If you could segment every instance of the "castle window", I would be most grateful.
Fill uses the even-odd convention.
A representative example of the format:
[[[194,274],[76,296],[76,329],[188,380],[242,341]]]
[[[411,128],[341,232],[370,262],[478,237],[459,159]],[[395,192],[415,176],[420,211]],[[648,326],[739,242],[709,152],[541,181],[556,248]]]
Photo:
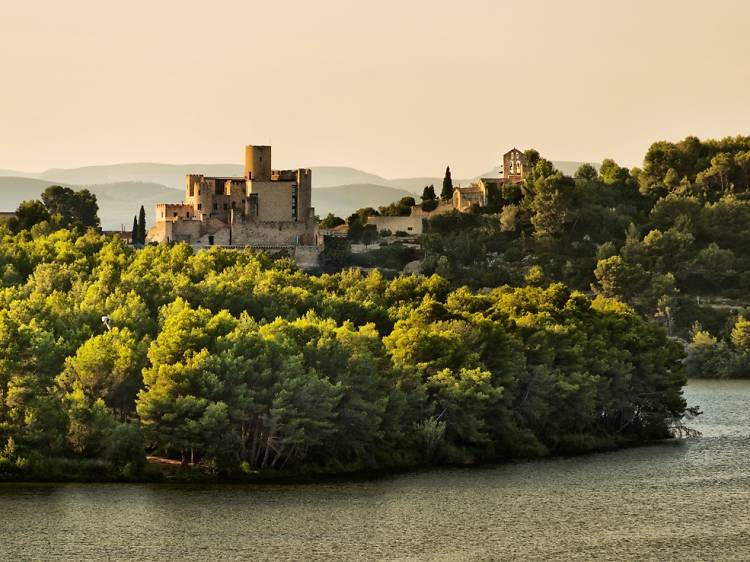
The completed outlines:
[[[178,213],[177,212],[173,212],[173,216],[176,217],[178,216]]]
[[[258,195],[254,193],[250,194],[248,199],[250,206],[250,213],[257,217],[259,214],[259,206]]]
[[[197,209],[200,210],[202,209],[202,205],[200,203],[197,205]]]

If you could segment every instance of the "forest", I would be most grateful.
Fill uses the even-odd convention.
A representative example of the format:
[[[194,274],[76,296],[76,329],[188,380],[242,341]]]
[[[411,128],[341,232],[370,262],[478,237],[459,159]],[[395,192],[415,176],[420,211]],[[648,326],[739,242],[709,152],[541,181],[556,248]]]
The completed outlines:
[[[631,307],[603,295],[594,297],[530,275],[524,287],[458,288],[439,275],[386,278],[377,270],[366,274],[354,268],[320,276],[301,272],[289,258],[272,259],[261,253],[216,248],[195,252],[186,244],[131,247],[118,238],[103,236],[58,213],[27,228],[3,228],[0,249],[0,460],[0,479],[114,480],[199,477],[248,480],[276,475],[306,476],[400,469],[437,464],[464,464],[585,452],[668,437],[682,430],[687,408],[681,392],[685,382],[682,345],[669,339],[662,326],[642,319]],[[168,461],[179,467],[171,473],[157,467]]]
[[[750,218],[750,136],[703,141],[690,136],[677,143],[658,141],[647,150],[642,168],[627,169],[608,159],[598,167],[583,164],[572,177],[565,176],[535,150],[525,151],[533,170],[522,184],[505,184],[500,192],[490,192],[487,207],[433,217],[426,224],[427,232],[421,237],[423,272],[439,274],[453,286],[467,286],[476,289],[506,285],[521,286],[530,274],[546,282],[559,282],[590,295],[603,295],[626,303],[645,318],[662,324],[669,335],[685,342],[688,355],[686,366],[690,377],[750,377]],[[394,204],[387,208],[361,209],[348,219],[356,238],[369,214],[397,214],[404,205]],[[402,263],[416,258],[397,243],[379,248],[378,253],[403,258]],[[435,187],[426,186],[422,205],[435,201]],[[449,171],[441,195],[449,199],[451,191]]]

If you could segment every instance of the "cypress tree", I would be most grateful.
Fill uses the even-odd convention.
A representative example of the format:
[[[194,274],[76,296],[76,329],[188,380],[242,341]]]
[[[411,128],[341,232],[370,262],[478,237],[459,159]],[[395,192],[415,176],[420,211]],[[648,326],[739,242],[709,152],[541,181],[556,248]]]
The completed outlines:
[[[448,200],[452,198],[454,189],[453,187],[450,169],[449,166],[446,169],[445,177],[443,181],[443,185],[441,193],[441,199]]]
[[[434,187],[434,185],[428,185],[430,186],[425,186],[421,199],[423,201],[431,200],[435,200],[436,198]]]
[[[131,242],[132,244],[136,244],[140,243],[138,239],[139,233],[139,228],[138,221],[136,216],[134,216],[133,220],[133,224],[131,234]]]
[[[146,224],[145,211],[143,206],[140,207],[138,223],[139,241],[140,244],[145,244],[146,236]]]

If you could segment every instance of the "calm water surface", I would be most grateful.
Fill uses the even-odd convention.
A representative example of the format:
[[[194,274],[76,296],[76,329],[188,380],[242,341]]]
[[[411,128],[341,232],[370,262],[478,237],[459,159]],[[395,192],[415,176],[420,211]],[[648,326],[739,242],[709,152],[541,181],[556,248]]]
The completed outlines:
[[[35,559],[90,560],[206,560],[229,559],[262,560],[563,560],[578,559],[601,560],[750,560],[750,381],[690,382],[686,394],[691,405],[700,404],[705,414],[690,424],[704,433],[701,438],[590,456],[515,464],[483,469],[432,470],[374,481],[298,486],[232,487],[183,487],[139,485],[0,485],[0,561]]]

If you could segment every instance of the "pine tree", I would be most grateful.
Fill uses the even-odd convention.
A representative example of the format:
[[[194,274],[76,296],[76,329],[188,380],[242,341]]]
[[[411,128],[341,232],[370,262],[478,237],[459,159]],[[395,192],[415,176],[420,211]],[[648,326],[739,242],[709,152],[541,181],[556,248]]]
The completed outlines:
[[[443,181],[443,185],[441,193],[441,199],[448,200],[452,198],[454,189],[453,187],[450,169],[449,165],[446,169],[445,177]]]
[[[139,244],[145,244],[146,236],[146,226],[145,209],[141,205],[139,213],[138,226]]]
[[[133,221],[133,225],[131,235],[131,243],[134,244],[138,244],[140,243],[139,238],[139,228],[138,221],[136,216],[134,216]]]

